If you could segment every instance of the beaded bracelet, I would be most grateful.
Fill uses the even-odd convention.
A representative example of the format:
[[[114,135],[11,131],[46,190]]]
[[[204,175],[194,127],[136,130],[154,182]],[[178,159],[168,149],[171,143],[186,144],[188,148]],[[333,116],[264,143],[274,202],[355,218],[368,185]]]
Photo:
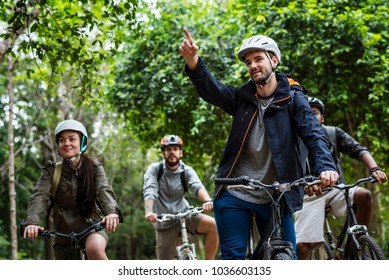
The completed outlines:
[[[372,174],[377,171],[382,171],[382,169],[381,168],[377,166],[378,167],[374,167],[370,169],[370,174]]]

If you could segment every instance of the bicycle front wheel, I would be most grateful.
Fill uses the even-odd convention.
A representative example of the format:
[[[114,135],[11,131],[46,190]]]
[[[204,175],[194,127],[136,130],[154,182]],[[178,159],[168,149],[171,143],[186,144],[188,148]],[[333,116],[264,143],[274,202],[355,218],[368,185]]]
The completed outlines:
[[[354,242],[351,243],[352,249],[352,259],[361,260],[385,260],[385,258],[384,254],[382,250],[373,237],[372,237],[368,235],[362,235],[358,240],[360,247],[359,251]]]
[[[181,251],[180,252],[178,255],[178,260],[194,260],[196,259],[195,256],[192,251],[188,249],[185,249]]]

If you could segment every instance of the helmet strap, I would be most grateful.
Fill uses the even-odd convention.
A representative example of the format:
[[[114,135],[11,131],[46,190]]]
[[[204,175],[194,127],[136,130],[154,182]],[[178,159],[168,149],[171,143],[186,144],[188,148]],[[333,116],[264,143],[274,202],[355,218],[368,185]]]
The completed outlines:
[[[268,78],[260,84],[258,86],[261,88],[263,88],[269,81],[274,73],[274,71],[272,71],[271,74],[269,74]]]
[[[64,158],[65,160],[66,161],[70,163],[75,160],[79,157],[81,157],[79,156],[83,153],[80,151],[79,153],[71,158],[67,159],[68,158]]]
[[[85,139],[86,139],[84,135],[82,135],[82,139],[80,149],[80,154],[84,152],[85,152],[86,148],[87,148],[87,144],[84,145]]]
[[[261,88],[263,88],[269,81],[274,74],[275,72],[275,68],[272,63],[271,58],[267,51],[266,50],[266,55],[269,60],[270,66],[271,64],[272,71],[269,75],[267,79],[258,85]]]

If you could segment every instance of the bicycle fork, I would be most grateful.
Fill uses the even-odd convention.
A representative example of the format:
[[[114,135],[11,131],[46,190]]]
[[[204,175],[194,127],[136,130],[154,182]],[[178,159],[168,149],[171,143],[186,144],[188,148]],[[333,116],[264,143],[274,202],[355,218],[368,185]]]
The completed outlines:
[[[181,218],[180,221],[180,225],[181,237],[182,245],[179,245],[176,247],[177,253],[178,256],[184,248],[188,248],[192,251],[194,256],[196,256],[195,249],[195,244],[193,243],[189,244],[189,240],[187,232],[185,218]]]

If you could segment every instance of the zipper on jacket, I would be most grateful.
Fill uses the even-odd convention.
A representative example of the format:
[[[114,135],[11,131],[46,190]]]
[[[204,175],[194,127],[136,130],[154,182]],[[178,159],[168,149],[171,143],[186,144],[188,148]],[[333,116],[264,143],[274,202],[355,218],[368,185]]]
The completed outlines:
[[[241,122],[243,122],[248,113],[248,111],[246,111],[244,115],[241,119]]]

